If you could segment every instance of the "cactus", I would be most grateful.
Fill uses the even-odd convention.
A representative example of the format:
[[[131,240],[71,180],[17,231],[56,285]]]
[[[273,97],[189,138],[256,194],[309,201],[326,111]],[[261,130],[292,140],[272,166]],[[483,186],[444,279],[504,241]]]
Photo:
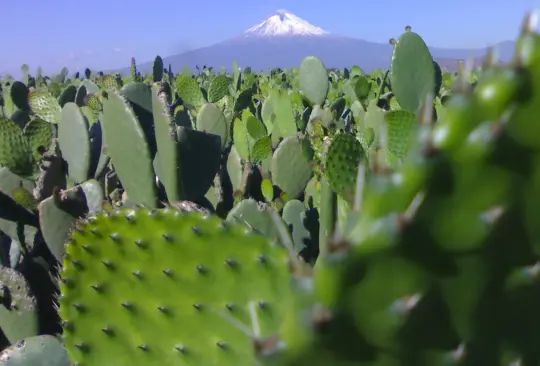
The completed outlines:
[[[11,347],[6,349],[0,354],[0,358],[6,366],[22,366],[36,364],[40,364],[52,366],[70,366],[71,362],[63,344],[57,338],[50,335],[40,335],[42,336],[28,337]]]
[[[124,98],[115,92],[110,92],[104,102],[103,123],[104,133],[108,136],[114,137],[115,141],[106,141],[108,148],[108,153],[114,162],[115,168],[121,178],[130,197],[138,203],[151,207],[156,207],[157,201],[157,196],[151,157],[148,143],[139,121],[133,110]],[[118,139],[124,139],[124,143],[119,143]]]
[[[2,330],[7,339],[12,343],[14,343],[24,338],[34,336],[38,334],[38,325],[37,302],[25,278],[19,272],[6,267],[0,269],[1,298],[6,305],[0,308],[0,321],[2,325]]]
[[[493,67],[493,53],[489,53],[481,70],[469,70],[465,64],[456,76],[440,69],[421,37],[407,25],[404,34],[392,41],[393,53],[389,70],[327,69],[320,59],[310,55],[296,68],[255,73],[234,63],[232,75],[223,68],[185,68],[176,75],[156,56],[151,75],[141,75],[132,59],[132,75],[85,71],[85,80],[67,79],[67,69],[52,77],[24,72],[22,82],[0,79],[0,269],[3,301],[0,305],[1,362],[16,366],[44,361],[57,366],[110,364],[326,366],[538,365],[540,232],[537,225],[540,191],[537,123],[540,38],[527,18],[517,42],[515,61]]]
[[[155,59],[153,65],[153,69],[152,78],[153,82],[158,82],[162,81],[164,72],[163,62],[162,58],[158,55]]]
[[[424,101],[426,97],[435,91],[435,71],[432,57],[424,41],[418,34],[411,31],[406,31],[396,42],[392,58],[391,71],[391,79],[392,89],[400,106],[406,110],[415,113]]]
[[[68,173],[69,177],[75,182],[80,183],[85,181],[89,178],[91,161],[90,148],[89,123],[79,107],[75,103],[69,102],[62,108],[61,117],[61,122],[58,131],[58,138],[59,146],[70,169]]]
[[[236,365],[240,362],[249,362],[254,359],[250,336],[231,325],[238,321],[249,326],[256,320],[262,338],[276,332],[288,298],[288,253],[284,248],[270,244],[263,236],[250,235],[241,224],[228,225],[216,218],[207,218],[197,213],[182,214],[174,209],[152,210],[121,210],[109,216],[100,215],[78,224],[67,247],[67,254],[62,275],[63,280],[60,313],[65,323],[66,345],[72,360],[91,366],[107,362],[113,357],[119,362],[138,364],[148,362],[190,364],[211,364]],[[139,330],[136,334],[129,331],[135,321]],[[102,318],[103,311],[114,314],[110,319]],[[191,331],[195,326],[201,330],[195,334]],[[182,300],[170,294],[181,294]],[[184,258],[182,264],[176,260],[180,257]],[[242,281],[246,277],[256,281]],[[216,292],[216,280],[220,288]],[[176,324],[185,324],[181,329]]]
[[[130,71],[131,79],[133,82],[139,81],[138,73],[137,68],[136,61],[134,57],[131,57],[131,61],[130,63],[131,67]]]
[[[283,191],[287,193],[294,198],[299,196],[303,191],[308,182],[311,178],[312,172],[309,161],[303,151],[303,147],[301,141],[295,136],[290,136],[283,140],[275,151],[272,158],[272,164],[273,182]]]

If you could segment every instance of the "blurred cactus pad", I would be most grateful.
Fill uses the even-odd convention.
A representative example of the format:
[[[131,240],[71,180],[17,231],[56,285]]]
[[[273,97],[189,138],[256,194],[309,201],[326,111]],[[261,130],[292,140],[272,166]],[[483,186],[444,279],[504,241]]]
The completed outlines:
[[[466,61],[458,73],[448,73],[434,61],[422,37],[409,26],[391,42],[394,51],[388,69],[366,73],[360,68],[330,69],[314,56],[306,57],[297,68],[255,72],[246,65],[233,64],[232,73],[205,67],[175,73],[158,55],[150,75],[141,74],[133,57],[129,76],[89,70],[71,75],[67,69],[49,77],[23,64],[21,78],[5,77],[0,83],[0,364],[11,366],[481,366],[540,366],[540,38],[528,16],[522,26],[513,62],[502,66],[489,54],[481,69],[468,70]]]

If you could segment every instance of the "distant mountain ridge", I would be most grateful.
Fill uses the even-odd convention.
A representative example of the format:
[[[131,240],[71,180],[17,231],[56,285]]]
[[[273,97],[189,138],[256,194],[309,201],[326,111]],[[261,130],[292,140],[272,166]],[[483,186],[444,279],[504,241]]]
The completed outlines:
[[[384,44],[333,34],[285,10],[278,10],[263,21],[251,27],[239,36],[205,47],[163,58],[165,66],[170,64],[175,72],[187,66],[194,70],[196,66],[226,67],[230,70],[235,60],[241,67],[249,66],[254,70],[265,70],[276,67],[288,68],[297,67],[306,56],[311,55],[319,57],[328,68],[341,68],[357,65],[369,72],[374,69],[389,67],[393,48],[390,44]],[[481,58],[487,53],[487,48],[477,49],[450,49],[429,47],[433,57],[441,66],[449,71],[457,71],[459,60],[474,59],[475,66],[479,66]],[[515,46],[514,42],[506,41],[495,45],[500,62],[506,63],[511,60]],[[138,65],[139,70],[143,72],[151,71],[152,61]],[[130,68],[116,70],[127,74]]]

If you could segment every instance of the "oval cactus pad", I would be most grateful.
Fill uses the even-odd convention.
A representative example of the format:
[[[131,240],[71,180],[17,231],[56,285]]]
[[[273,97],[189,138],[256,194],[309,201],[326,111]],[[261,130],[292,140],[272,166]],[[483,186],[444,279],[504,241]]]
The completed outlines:
[[[120,210],[108,215],[102,214],[80,222],[71,235],[71,241],[67,246],[61,285],[60,313],[64,322],[66,345],[72,360],[86,366],[101,365],[228,365],[255,364],[254,336],[266,337],[276,333],[289,293],[289,280],[288,253],[281,245],[275,244],[243,225],[226,223],[216,217],[193,213],[185,213],[169,208],[161,210]]]

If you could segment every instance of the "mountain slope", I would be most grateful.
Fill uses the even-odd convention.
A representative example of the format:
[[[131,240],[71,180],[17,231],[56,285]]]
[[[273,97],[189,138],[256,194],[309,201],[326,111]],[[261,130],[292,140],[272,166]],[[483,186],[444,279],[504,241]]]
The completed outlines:
[[[379,68],[388,68],[393,50],[392,46],[353,38],[334,35],[308,22],[285,10],[278,10],[260,23],[250,28],[240,35],[231,39],[206,47],[163,58],[165,65],[171,64],[173,70],[178,71],[187,65],[192,69],[206,65],[218,68],[224,66],[230,69],[234,60],[241,66],[249,66],[256,70],[265,70],[275,67],[296,67],[308,55],[318,56],[329,68],[338,68],[349,67],[355,64],[368,71]],[[487,49],[447,49],[430,47],[434,59],[450,71],[457,71],[458,60],[473,58],[478,59],[486,54]],[[510,60],[513,48],[513,42],[502,42],[499,52],[500,61],[506,62]],[[144,72],[151,70],[151,63],[139,64],[139,69]],[[127,68],[121,72],[130,72]]]

